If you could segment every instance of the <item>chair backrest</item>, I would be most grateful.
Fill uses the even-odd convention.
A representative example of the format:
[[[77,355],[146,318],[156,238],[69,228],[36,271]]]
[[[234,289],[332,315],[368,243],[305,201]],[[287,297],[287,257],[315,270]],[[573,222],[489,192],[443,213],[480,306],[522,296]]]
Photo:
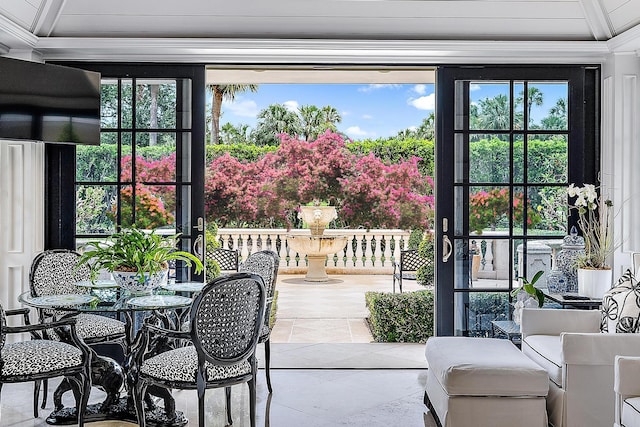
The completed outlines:
[[[233,272],[237,272],[239,267],[239,255],[237,250],[217,248],[211,252],[211,258],[217,262],[219,266],[221,271]]]
[[[263,322],[266,302],[265,289],[263,279],[256,274],[242,273],[236,273],[217,278],[208,283],[196,297],[190,310],[191,338],[201,363],[208,362],[221,365],[234,364],[247,359],[254,354]]]
[[[257,274],[263,278],[268,299],[273,298],[276,284],[280,258],[274,251],[268,250],[263,250],[250,254],[247,258],[240,266],[239,271]]]
[[[90,280],[90,269],[86,264],[78,268],[77,263],[80,256],[77,252],[64,249],[52,249],[37,254],[32,263],[29,276],[30,288],[32,296],[39,296],[57,294],[65,294],[83,292],[75,283],[79,281]]]
[[[402,250],[400,256],[400,267],[401,271],[416,271],[423,265],[427,263],[426,259],[419,255],[418,250],[414,249],[407,250]]]

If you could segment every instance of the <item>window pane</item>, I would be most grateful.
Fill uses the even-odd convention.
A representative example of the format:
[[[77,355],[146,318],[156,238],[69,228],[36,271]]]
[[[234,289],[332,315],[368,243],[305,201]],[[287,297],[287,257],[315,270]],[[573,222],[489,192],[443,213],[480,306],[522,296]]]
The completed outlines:
[[[161,129],[176,129],[176,82],[163,80],[138,80],[136,88],[136,127],[140,128]]]
[[[513,136],[513,163],[514,173],[513,179],[514,183],[524,183],[524,166],[525,162],[524,147],[524,137],[521,133]]]
[[[128,183],[132,183],[132,169],[133,165],[132,158],[132,133],[122,133],[121,150],[121,182]]]
[[[136,178],[138,182],[175,182],[176,174],[175,133],[145,133],[141,134],[137,134],[136,161]],[[153,146],[145,145],[151,141],[155,144]]]
[[[121,103],[122,107],[121,116],[122,123],[121,124],[122,128],[132,129],[133,125],[133,84],[131,79],[124,79],[120,81],[122,86],[121,97],[122,95]]]
[[[175,186],[150,186],[139,184],[135,186],[135,223],[133,220],[133,209],[132,205],[133,199],[133,187],[129,186],[123,188],[121,195],[122,199],[122,222],[123,226],[128,227],[135,226],[136,228],[149,229],[161,227],[175,227],[175,208],[176,204],[175,193]]]
[[[524,82],[514,82],[514,92],[515,96],[514,105],[514,129],[519,130],[524,130],[524,96],[523,98],[524,90]]]
[[[547,245],[545,241],[528,240],[525,246],[522,240],[515,246],[517,276],[514,279],[514,287],[520,286],[516,281],[521,277],[526,277],[530,282],[537,273],[542,270],[543,274],[536,283],[536,287],[541,288],[547,288],[547,279],[552,268],[552,247]]]
[[[528,135],[527,158],[528,165],[527,174],[529,183],[566,183],[568,179],[568,144],[567,135]]]
[[[529,129],[560,130],[567,130],[568,116],[567,112],[568,84],[565,82],[552,83],[530,82],[528,88]]]
[[[76,147],[76,181],[107,182],[116,182],[117,158],[117,145],[111,144],[103,144],[99,146],[83,146],[81,145]]]
[[[473,82],[470,85],[470,91],[469,95],[470,99],[469,125],[471,130],[508,130],[510,127],[510,113],[511,109],[510,90],[510,85],[507,83],[495,83]]]
[[[112,80],[102,79],[101,88],[101,128],[107,129],[112,128],[117,128],[118,124],[118,87],[117,80]]]
[[[477,134],[471,136],[471,140],[469,144],[469,179],[470,183],[509,183],[509,177],[510,165],[509,158],[510,152],[509,139],[508,135]]]
[[[117,187],[114,185],[78,185],[76,188],[76,234],[110,234],[115,232],[115,208]]]
[[[454,303],[455,311],[455,327],[456,335],[465,335],[477,337],[489,337],[493,336],[492,331],[491,321],[498,320],[507,320],[509,316],[509,301],[507,292],[490,292],[462,293],[457,293]]]
[[[481,234],[486,231],[507,230],[509,226],[508,216],[509,212],[510,192],[508,187],[496,187],[469,187],[469,229],[471,233]]]
[[[528,228],[528,234],[533,235],[540,235],[563,236],[567,235],[568,207],[566,191],[566,187],[553,187],[537,186],[528,188],[529,199],[532,207],[536,214],[535,221],[530,224]]]
[[[470,246],[473,255],[470,260],[470,264],[472,271],[471,289],[487,288],[496,289],[508,289],[509,285],[509,240],[503,238],[508,234],[504,232],[492,232],[471,239]]]

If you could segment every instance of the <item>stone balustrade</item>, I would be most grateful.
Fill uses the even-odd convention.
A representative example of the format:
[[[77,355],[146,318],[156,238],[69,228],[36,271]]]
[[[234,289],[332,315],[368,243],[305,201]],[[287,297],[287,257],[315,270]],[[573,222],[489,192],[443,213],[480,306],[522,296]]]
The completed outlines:
[[[407,248],[410,235],[409,231],[394,229],[328,229],[323,232],[328,236],[348,236],[348,242],[345,248],[337,253],[328,255],[326,268],[328,274],[391,274],[393,270],[393,261],[399,259],[401,250]],[[283,229],[245,229],[219,228],[217,236],[222,248],[239,249],[241,260],[247,258],[249,254],[264,249],[270,249],[279,254],[281,260],[279,269],[281,273],[302,274],[306,272],[307,266],[304,254],[299,254],[290,248],[286,241],[286,235],[310,235],[310,231],[306,229],[287,230]]]

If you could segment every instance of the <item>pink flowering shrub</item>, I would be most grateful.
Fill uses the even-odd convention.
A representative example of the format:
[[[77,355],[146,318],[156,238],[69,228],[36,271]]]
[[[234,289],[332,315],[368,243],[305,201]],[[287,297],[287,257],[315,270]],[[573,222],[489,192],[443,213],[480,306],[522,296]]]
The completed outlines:
[[[433,209],[432,182],[430,177],[423,177],[417,169],[418,157],[392,165],[386,164],[372,154],[365,156],[352,154],[347,150],[343,139],[337,134],[328,131],[310,143],[282,134],[280,147],[274,152],[267,154],[255,162],[244,164],[227,154],[213,160],[208,167],[205,185],[205,198],[207,219],[223,226],[230,222],[269,227],[285,226],[290,227],[295,224],[298,206],[317,200],[328,202],[337,207],[340,221],[347,227],[427,228]]]

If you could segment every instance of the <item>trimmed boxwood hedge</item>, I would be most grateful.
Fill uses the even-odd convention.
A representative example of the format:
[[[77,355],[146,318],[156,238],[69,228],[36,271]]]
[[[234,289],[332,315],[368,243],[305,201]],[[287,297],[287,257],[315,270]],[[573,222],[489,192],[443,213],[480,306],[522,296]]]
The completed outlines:
[[[434,294],[430,289],[412,292],[398,293],[366,292],[365,297],[367,307],[370,313],[368,320],[375,342],[413,342],[424,343],[433,334],[434,316]]]

